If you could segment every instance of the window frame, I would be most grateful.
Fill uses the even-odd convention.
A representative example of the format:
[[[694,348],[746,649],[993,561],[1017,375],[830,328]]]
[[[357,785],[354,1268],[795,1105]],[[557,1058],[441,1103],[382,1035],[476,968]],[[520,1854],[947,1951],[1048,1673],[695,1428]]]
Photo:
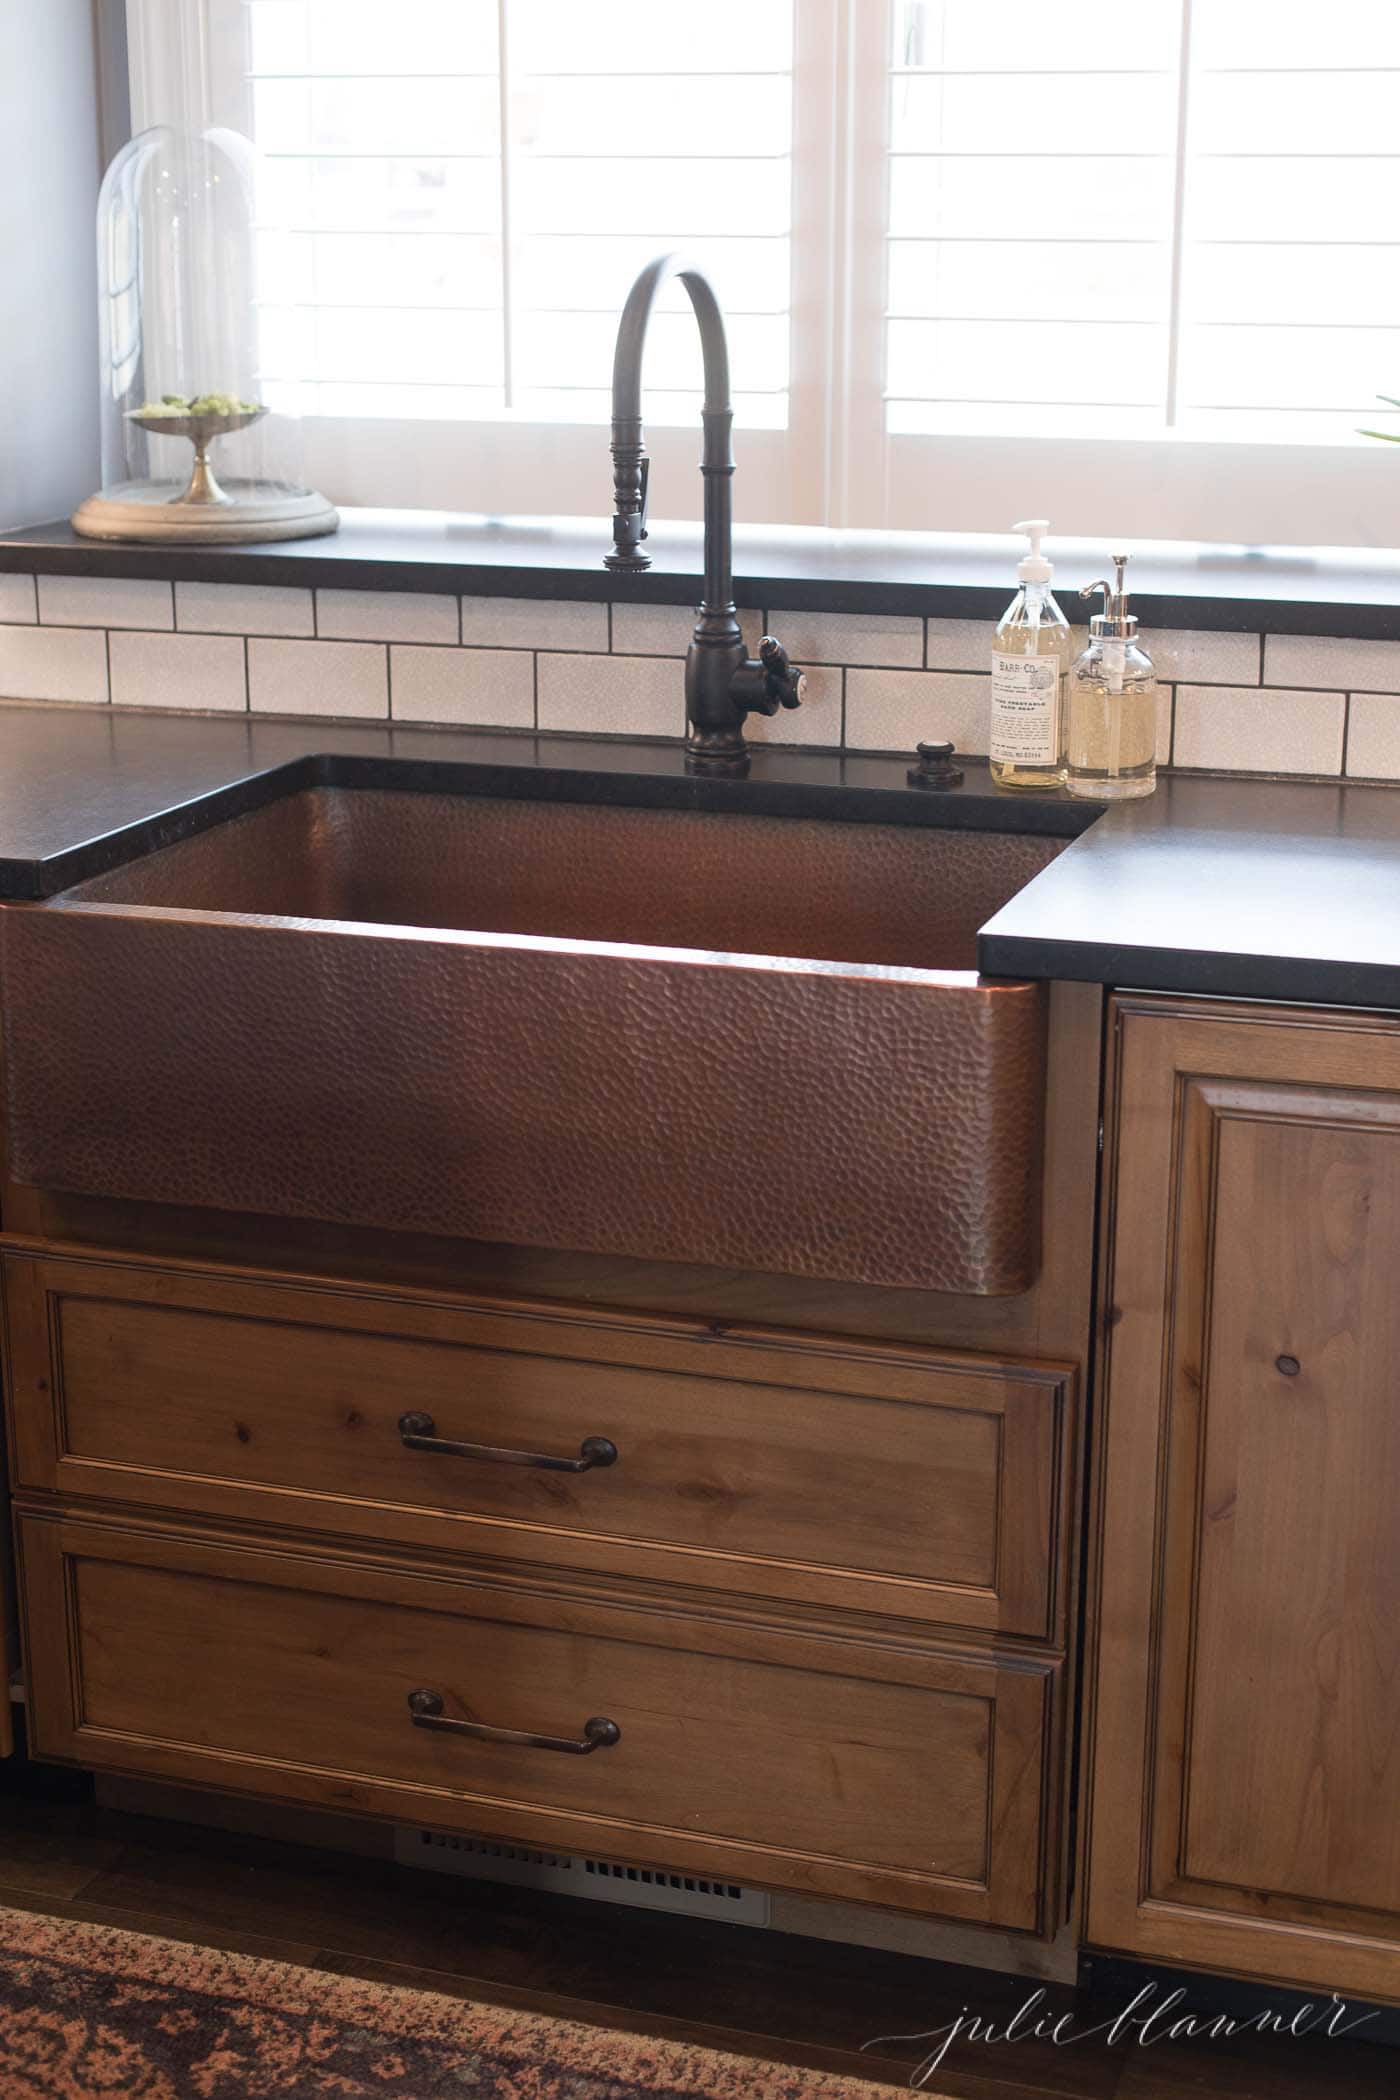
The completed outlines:
[[[888,61],[893,0],[794,0],[789,423],[782,432],[736,427],[737,514],[752,523],[965,534],[1004,532],[1015,515],[1047,514],[1061,535],[1245,546],[1385,547],[1396,543],[1397,462],[1386,445],[1203,438],[1173,431],[1147,437],[892,434],[885,429],[884,389],[889,117]],[[605,426],[542,422],[511,412],[490,420],[439,422],[305,416],[303,424],[309,478],[344,505],[521,516],[600,516],[611,494]],[[701,515],[697,426],[648,425],[655,515],[690,521]],[[143,88],[125,36],[140,0],[95,0],[104,67],[104,149],[116,150],[112,110],[143,124]]]

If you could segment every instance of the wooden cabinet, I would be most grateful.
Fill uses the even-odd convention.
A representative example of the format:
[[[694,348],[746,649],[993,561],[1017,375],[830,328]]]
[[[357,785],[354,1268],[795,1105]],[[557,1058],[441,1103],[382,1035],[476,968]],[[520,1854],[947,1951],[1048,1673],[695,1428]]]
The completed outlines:
[[[1400,1999],[1400,1022],[1368,1013],[1312,1012],[1123,997],[1116,1002],[1108,1140],[1108,1258],[1105,1269],[1088,1933],[1096,1945],[1381,1999]]]
[[[10,1756],[14,1748],[13,1717],[10,1694],[11,1678],[19,1667],[19,1633],[15,1602],[11,1585],[11,1541],[7,1524],[0,1535],[0,1759]],[[8,1493],[2,1441],[0,1441],[0,1509],[6,1508]]]
[[[19,1242],[3,1247],[9,1403],[33,1746],[41,1757],[375,1815],[1027,1932],[1054,1931],[1061,1886],[1075,1378],[1065,1365],[720,1322]],[[617,1723],[618,1742],[570,1752],[597,1715]],[[438,1703],[415,1718],[412,1692]]]
[[[665,1862],[679,1869],[1030,1930],[1041,1922],[1046,1882],[1046,1810],[1058,1669],[1049,1659],[998,1658],[911,1641],[848,1639],[564,1588],[386,1563],[382,1558],[143,1525],[29,1515],[20,1528],[31,1647],[31,1723],[40,1755],[562,1847]]]

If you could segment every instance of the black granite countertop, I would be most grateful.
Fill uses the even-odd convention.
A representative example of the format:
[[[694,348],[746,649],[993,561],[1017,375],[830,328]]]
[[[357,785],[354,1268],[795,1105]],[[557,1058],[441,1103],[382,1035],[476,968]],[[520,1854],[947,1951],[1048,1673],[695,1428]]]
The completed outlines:
[[[0,897],[32,900],[299,787],[323,783],[828,817],[849,821],[1031,832],[1070,839],[1067,849],[989,922],[979,941],[979,966],[990,975],[1072,979],[1185,992],[1400,1008],[1400,788],[1166,776],[1153,798],[1108,809],[1059,795],[1006,797],[992,789],[984,765],[968,760],[963,787],[937,795],[908,788],[904,761],[759,749],[747,781],[691,780],[675,744],[317,722],[210,718],[8,704],[0,712]]]
[[[609,519],[483,516],[346,508],[336,535],[273,545],[131,545],[81,539],[64,520],[0,533],[0,572],[103,575],[249,584],[439,592],[536,598],[694,604],[704,559],[700,526],[652,520],[647,543],[654,567],[638,577],[607,572],[602,563],[611,543]],[[1025,544],[1014,535],[965,535],[739,524],[734,533],[735,588],[740,604],[757,608],[996,619],[1006,609]],[[1112,550],[1131,553],[1133,602],[1144,623],[1153,627],[1400,638],[1400,553],[1389,550],[1221,546],[1127,541]],[[1109,543],[1056,536],[1046,546],[1056,562],[1056,587],[1068,607],[1079,584],[1105,572]]]

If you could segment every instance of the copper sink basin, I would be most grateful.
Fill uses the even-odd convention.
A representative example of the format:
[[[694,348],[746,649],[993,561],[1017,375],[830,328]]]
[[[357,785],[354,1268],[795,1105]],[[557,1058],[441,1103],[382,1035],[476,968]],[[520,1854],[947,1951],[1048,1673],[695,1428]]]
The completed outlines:
[[[12,1172],[24,1183],[64,1191],[986,1295],[1022,1291],[1034,1277],[1044,1064],[1044,988],[977,977],[975,930],[1059,851],[1063,842],[991,833],[357,788],[302,790],[46,900],[1,914]]]

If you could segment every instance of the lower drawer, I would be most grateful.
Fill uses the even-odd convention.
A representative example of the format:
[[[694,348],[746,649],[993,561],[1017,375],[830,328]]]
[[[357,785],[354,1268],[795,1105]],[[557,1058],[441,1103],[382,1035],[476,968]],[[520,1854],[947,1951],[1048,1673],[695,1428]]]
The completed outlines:
[[[44,1757],[615,1856],[727,1878],[1030,1930],[1042,1925],[1056,1674],[1049,1664],[722,1622],[553,1590],[499,1585],[354,1557],[331,1560],[300,1550],[29,1513],[20,1523],[32,1746]]]

